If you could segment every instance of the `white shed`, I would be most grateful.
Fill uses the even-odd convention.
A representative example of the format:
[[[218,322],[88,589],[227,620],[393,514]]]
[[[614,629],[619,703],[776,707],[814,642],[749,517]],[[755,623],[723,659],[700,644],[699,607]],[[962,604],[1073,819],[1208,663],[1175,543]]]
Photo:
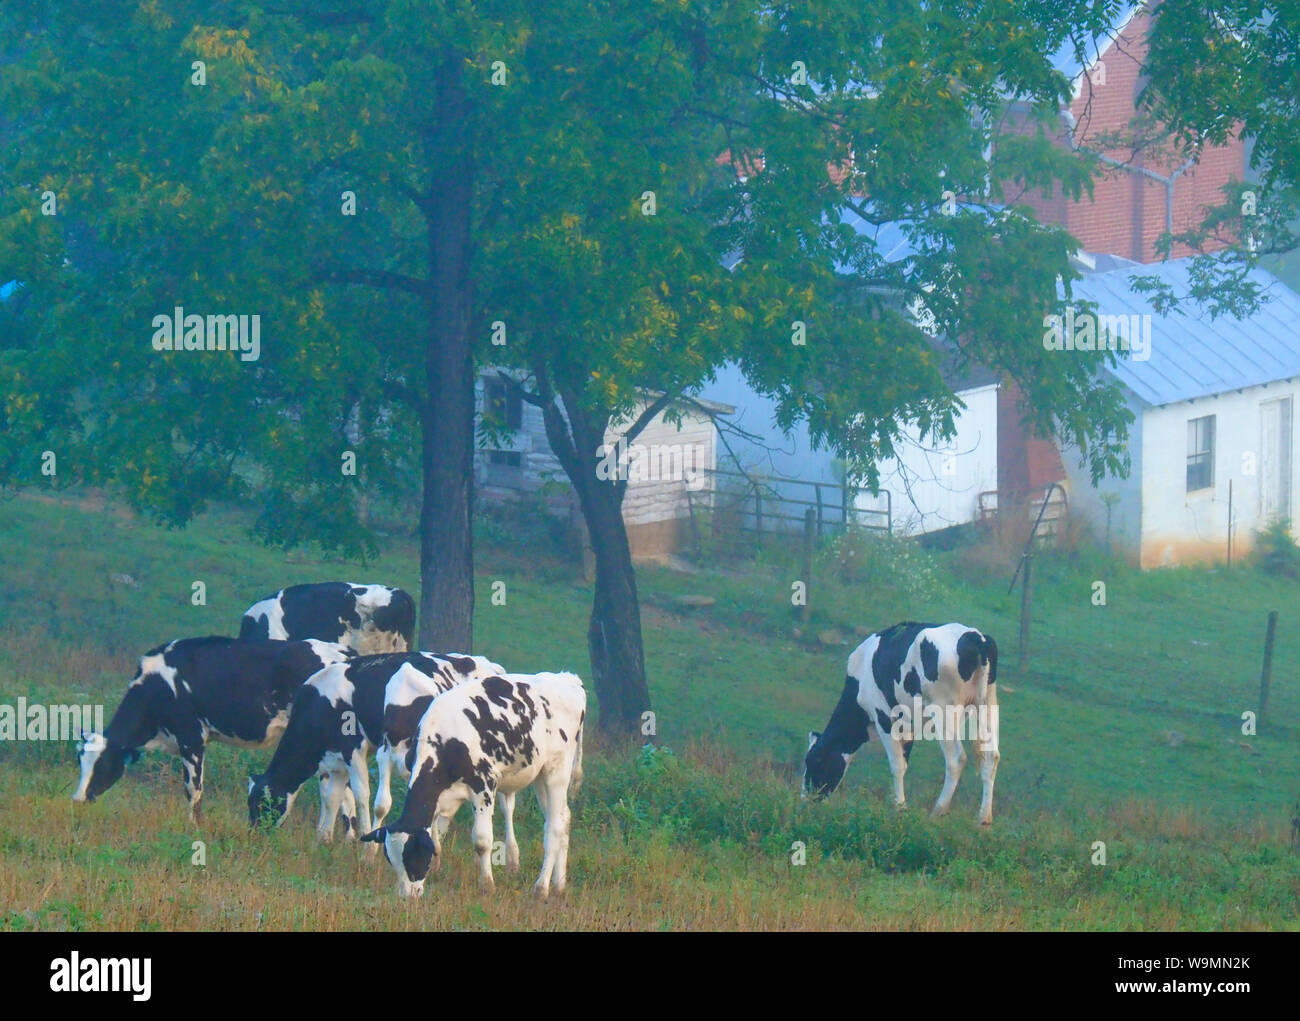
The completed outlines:
[[[1227,559],[1230,539],[1234,559],[1251,549],[1256,531],[1279,519],[1294,520],[1297,453],[1294,437],[1296,396],[1300,386],[1300,296],[1263,270],[1252,271],[1251,280],[1264,289],[1264,305],[1246,320],[1223,315],[1215,320],[1194,305],[1161,316],[1129,280],[1134,273],[1158,276],[1179,295],[1188,293],[1188,258],[1161,264],[1092,274],[1074,284],[1075,297],[1095,303],[1098,316],[1137,316],[1147,347],[1129,352],[1111,373],[1123,388],[1135,420],[1130,428],[1131,473],[1127,479],[1106,479],[1096,487],[1078,465],[1077,451],[1064,450],[1073,513],[1090,519],[1099,537],[1108,531],[1113,546],[1143,568]]]

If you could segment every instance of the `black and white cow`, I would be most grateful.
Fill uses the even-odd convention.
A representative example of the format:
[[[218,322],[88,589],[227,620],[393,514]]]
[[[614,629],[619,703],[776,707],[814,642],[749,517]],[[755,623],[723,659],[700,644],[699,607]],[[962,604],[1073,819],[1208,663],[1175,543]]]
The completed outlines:
[[[386,722],[396,727],[392,740],[400,746],[414,734],[420,716],[410,717],[410,700],[421,695],[420,714],[434,696],[471,678],[492,676],[504,672],[503,667],[482,657],[417,652],[361,656],[326,667],[308,679],[295,694],[288,726],[266,771],[248,778],[249,819],[252,826],[269,819],[283,822],[301,785],[315,773],[321,777],[322,809],[317,835],[329,843],[340,807],[356,799],[356,819],[344,812],[345,837],[370,830],[368,757],[373,750],[386,747]],[[377,806],[382,802],[385,816],[392,801],[388,786],[392,766],[381,765]],[[412,696],[388,714],[386,704],[386,691],[393,680]]]
[[[264,746],[277,740],[289,721],[292,698],[305,680],[329,664],[344,662],[354,654],[346,647],[320,641],[243,640],[225,637],[179,639],[151,650],[142,657],[136,673],[104,734],[89,734],[80,754],[81,775],[74,802],[93,801],[119,779],[127,762],[145,750],[163,749],[182,757],[184,786],[192,817],[197,819],[202,795],[205,746],[210,740],[250,747]]]
[[[893,778],[895,803],[901,808],[905,805],[904,778],[912,743],[917,737],[938,739],[945,757],[945,781],[933,811],[938,816],[948,811],[967,757],[961,737],[974,737],[978,741],[983,789],[978,821],[991,826],[994,783],[999,759],[996,683],[998,650],[992,638],[957,622],[941,625],[903,622],[869,636],[849,657],[844,689],[823,733],[810,732],[803,783],[803,795],[822,799],[839,785],[850,761],[873,730],[883,743]]]
[[[291,586],[251,605],[241,619],[240,637],[288,640],[314,639],[347,645],[364,654],[403,652],[412,648],[415,623],[415,603],[405,590],[388,586],[327,582]]]
[[[582,776],[582,731],[585,720],[586,694],[580,678],[571,673],[511,674],[466,682],[434,698],[419,726],[406,805],[398,822],[366,834],[362,840],[384,843],[386,855],[397,876],[399,896],[420,897],[431,865],[436,868],[443,834],[461,804],[470,799],[474,812],[472,838],[482,883],[491,890],[494,884],[491,865],[493,801],[532,786],[545,816],[543,867],[533,889],[541,899],[565,889],[570,825],[569,794],[578,792]]]

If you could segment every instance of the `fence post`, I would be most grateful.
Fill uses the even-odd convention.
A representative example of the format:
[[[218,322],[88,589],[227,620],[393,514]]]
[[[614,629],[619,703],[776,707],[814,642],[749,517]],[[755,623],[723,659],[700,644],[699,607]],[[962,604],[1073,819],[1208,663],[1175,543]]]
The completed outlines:
[[[761,486],[755,482],[755,511],[756,545],[761,548],[763,531]]]
[[[820,483],[814,483],[816,506],[816,534],[818,539],[821,539],[823,535],[823,503]]]
[[[702,558],[702,550],[698,525],[696,518],[692,491],[688,483],[685,488],[688,506],[688,513],[690,529],[692,536],[694,554],[697,560]]]
[[[1257,720],[1257,734],[1262,729],[1264,717],[1267,705],[1271,681],[1273,658],[1278,612],[1275,610],[1268,613],[1263,662],[1260,681],[1260,690]]]
[[[803,550],[802,563],[802,579],[805,585],[804,602],[801,611],[801,621],[805,626],[809,623],[811,612],[811,601],[813,558],[815,542],[814,534],[815,522],[815,511],[811,508],[806,508],[804,518]]]
[[[1024,556],[1019,639],[1019,670],[1022,674],[1028,668],[1030,631],[1031,599],[1031,576],[1032,554],[1027,552]]]

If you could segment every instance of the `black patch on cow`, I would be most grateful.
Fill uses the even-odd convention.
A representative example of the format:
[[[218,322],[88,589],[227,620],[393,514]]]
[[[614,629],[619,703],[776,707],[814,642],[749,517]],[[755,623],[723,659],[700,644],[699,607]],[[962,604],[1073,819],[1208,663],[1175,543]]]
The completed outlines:
[[[833,791],[841,780],[846,766],[843,755],[855,753],[868,738],[868,715],[858,702],[859,680],[851,675],[847,675],[839,700],[825,728],[806,753],[804,783],[809,793],[819,798]]]
[[[872,677],[888,706],[892,709],[897,703],[896,688],[901,679],[902,665],[917,635],[931,625],[914,622],[901,622],[879,632],[876,650],[872,655],[871,666]]]
[[[472,657],[452,655],[446,657],[447,661],[451,664],[456,671],[464,675],[468,675],[474,671],[477,665]]]
[[[390,602],[388,606],[376,608],[372,614],[372,620],[375,626],[381,630],[400,634],[408,650],[414,649],[414,635],[416,616],[416,608],[412,597],[402,589],[390,588]]]
[[[875,713],[876,717],[876,724],[882,739],[887,738],[890,733],[892,724],[890,715],[881,709],[876,709]]]
[[[415,742],[408,756],[408,767],[412,772],[412,779],[401,818],[392,828],[407,832],[426,829],[432,824],[440,795],[457,781],[466,782],[477,794],[485,788],[467,747],[460,739],[452,738],[443,741],[440,736],[428,739],[432,750],[416,773],[415,768]]]
[[[269,639],[269,619],[265,616],[254,617],[246,616],[241,621],[239,635],[240,639]]]
[[[907,741],[903,743],[903,751],[905,762],[910,760],[910,755],[914,742],[915,741]]]
[[[403,867],[408,878],[415,883],[422,880],[427,876],[435,851],[434,840],[424,827],[409,832],[402,854]],[[398,832],[408,832],[399,828]]]
[[[991,687],[996,682],[997,676],[998,649],[994,639],[984,634],[983,639],[984,654],[989,666],[988,675],[988,683]]]
[[[568,739],[565,730],[562,728],[557,728],[562,741],[568,742]]]
[[[985,664],[984,645],[981,635],[977,631],[971,630],[963,633],[958,639],[956,646],[958,661],[958,672],[963,681],[969,681],[979,668]]]
[[[390,745],[395,747],[405,741],[411,742],[407,754],[407,771],[410,772],[415,745],[414,738],[418,732],[419,724],[433,697],[431,694],[417,697],[412,702],[405,704],[390,703],[385,705],[383,729],[384,738]]]
[[[125,761],[134,750],[163,733],[175,739],[182,757],[195,765],[202,762],[206,727],[212,738],[256,744],[266,742],[270,721],[287,708],[304,681],[324,664],[317,653],[305,642],[208,636],[174,641],[147,651],[135,675],[138,682],[129,686],[105,732],[106,741]],[[157,671],[145,671],[145,660],[158,656],[174,675],[174,690]],[[105,762],[105,777],[115,771],[114,780],[122,773],[111,761]],[[90,785],[101,793],[112,781],[100,788],[96,780],[97,762]]]
[[[921,681],[915,667],[910,667],[904,678],[903,685],[904,690],[908,695],[917,696],[921,693]]]
[[[470,697],[473,708],[467,707],[463,713],[476,730],[483,751],[497,763],[508,764],[518,759],[531,760],[537,751],[531,734],[538,714],[525,684],[514,684],[504,677],[494,676],[480,682],[484,694]]]
[[[938,680],[939,674],[939,652],[937,647],[926,637],[920,644],[920,656],[923,670],[927,679],[933,682]]]

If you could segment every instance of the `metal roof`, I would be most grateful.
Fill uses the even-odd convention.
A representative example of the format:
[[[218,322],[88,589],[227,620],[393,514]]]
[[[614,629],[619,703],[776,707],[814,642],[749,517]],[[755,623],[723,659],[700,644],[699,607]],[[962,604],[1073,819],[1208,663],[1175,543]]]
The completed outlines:
[[[1095,302],[1098,315],[1150,315],[1150,353],[1146,361],[1121,353],[1117,365],[1106,370],[1145,403],[1159,406],[1300,376],[1300,296],[1263,269],[1252,270],[1248,277],[1265,292],[1260,309],[1243,320],[1226,314],[1212,319],[1208,310],[1189,299],[1182,302],[1179,311],[1157,315],[1147,295],[1136,290],[1130,281],[1135,274],[1156,277],[1169,285],[1176,296],[1188,295],[1190,257],[1151,265],[1094,273],[1072,283],[1074,298]]]

